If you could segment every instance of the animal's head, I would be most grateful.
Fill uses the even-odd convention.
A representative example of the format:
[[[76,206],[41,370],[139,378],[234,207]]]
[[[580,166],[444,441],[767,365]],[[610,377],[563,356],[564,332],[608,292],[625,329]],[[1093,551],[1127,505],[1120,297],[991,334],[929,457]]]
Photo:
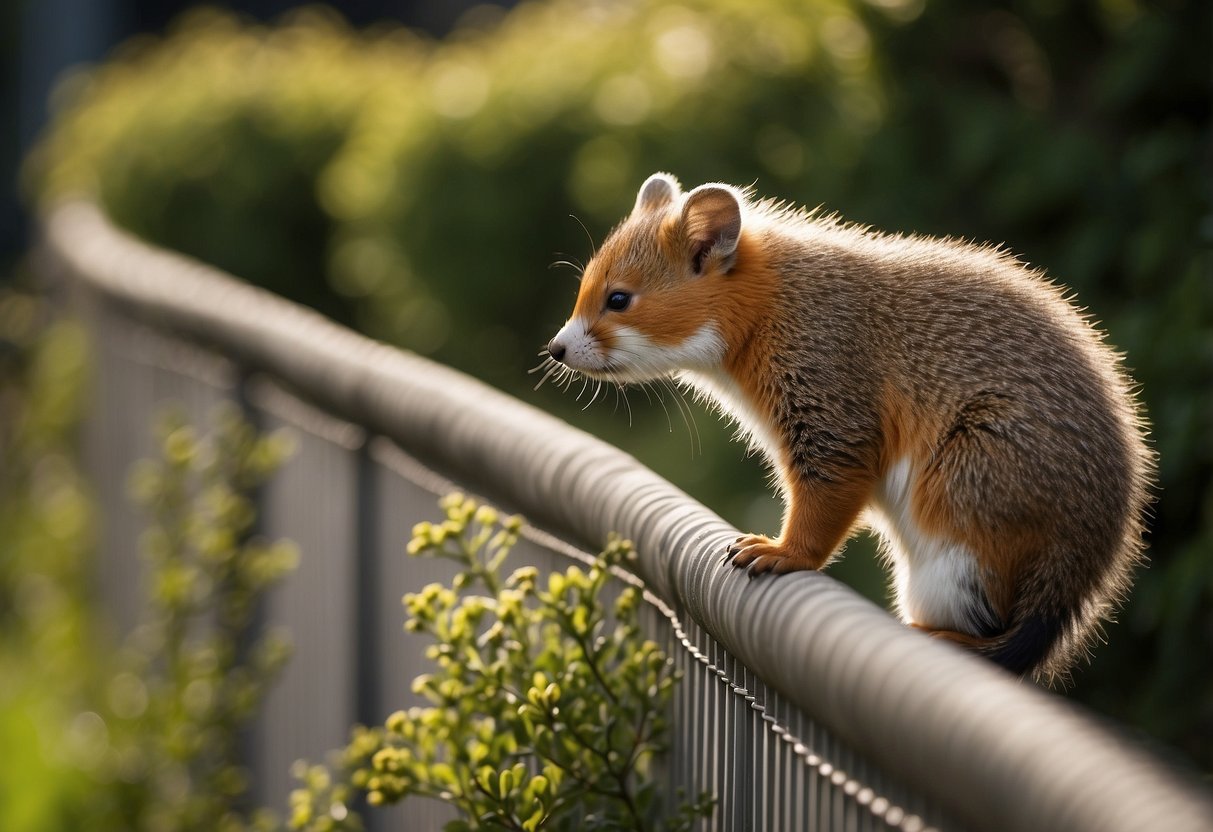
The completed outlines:
[[[658,379],[680,369],[706,369],[720,364],[726,345],[720,321],[730,314],[730,272],[736,263],[741,236],[744,199],[736,189],[722,184],[706,184],[684,194],[674,177],[659,172],[648,178],[640,189],[631,213],[610,235],[586,267],[571,316],[547,347],[552,359],[591,378],[620,382],[640,382]]]

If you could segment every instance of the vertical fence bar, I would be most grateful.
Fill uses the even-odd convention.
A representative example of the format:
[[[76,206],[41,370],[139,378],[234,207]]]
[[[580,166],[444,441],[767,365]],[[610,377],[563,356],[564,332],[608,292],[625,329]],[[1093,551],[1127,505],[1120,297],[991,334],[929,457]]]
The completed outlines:
[[[720,687],[717,676],[717,671],[721,650],[720,646],[712,640],[707,646],[707,662],[703,669],[704,677],[704,694],[710,730],[710,736],[707,742],[710,758],[702,782],[708,784],[716,782],[720,770],[724,763],[724,739],[722,731]]]
[[[383,632],[380,626],[379,594],[376,590],[381,577],[379,558],[379,499],[375,466],[370,453],[371,437],[365,435],[355,452],[353,502],[355,537],[353,549],[355,577],[352,583],[355,642],[352,700],[354,704],[356,722],[365,726],[373,726],[382,722],[384,709],[376,674],[376,663],[380,655]],[[358,794],[351,808],[367,819],[368,828],[373,832],[383,826],[377,815],[369,815],[365,796]]]
[[[295,436],[295,450],[261,492],[260,532],[270,539],[288,538],[298,546],[300,558],[296,569],[262,598],[260,617],[263,626],[287,631],[292,645],[292,657],[268,691],[256,727],[252,758],[255,762],[257,795],[263,804],[282,810],[294,784],[289,771],[295,759],[324,763],[329,752],[343,744],[358,713],[352,682],[356,675],[357,617],[353,604],[357,574],[357,450],[364,440],[362,429],[314,409],[260,375],[247,383],[245,398],[252,419],[264,429],[287,429]]]
[[[773,692],[768,708],[769,721],[767,728],[769,754],[767,779],[770,785],[769,790],[771,828],[778,830],[786,829],[785,820],[782,813],[783,779],[786,775],[782,765],[782,745],[780,734],[782,729],[778,722],[780,714],[780,699],[777,692]]]
[[[690,669],[687,662],[687,651],[672,637],[669,643],[676,669],[681,680],[673,696],[673,711],[670,725],[675,734],[671,745],[672,752],[669,766],[671,787],[669,794],[677,794],[679,790],[690,791],[693,782],[686,769],[689,752],[687,740],[689,734],[687,727],[689,721],[687,710],[686,682]]]
[[[384,707],[376,681],[376,662],[380,654],[383,631],[377,624],[380,617],[379,605],[381,601],[377,588],[381,579],[379,556],[379,498],[375,468],[370,453],[370,440],[369,436],[358,448],[355,455],[355,481],[354,502],[356,541],[354,546],[356,569],[356,578],[353,584],[356,639],[354,698],[357,721],[364,725],[374,725],[383,718]]]
[[[736,725],[734,715],[732,680],[734,672],[734,660],[727,650],[721,647],[721,660],[717,673],[717,684],[721,699],[722,740],[721,745],[722,760],[716,779],[711,785],[718,801],[731,788],[732,776],[736,766]],[[719,819],[719,809],[716,814]]]
[[[263,784],[277,780],[261,769],[258,749],[260,732],[257,723],[251,723],[239,732],[237,743],[240,758],[246,767],[257,774],[254,781],[260,785],[245,796],[245,805],[241,807],[245,812],[251,811],[255,801],[264,805],[272,803],[274,797],[266,793]],[[260,595],[253,606],[247,627],[235,646],[237,664],[243,665],[249,662],[252,646],[266,632],[266,597]],[[259,435],[264,429],[264,421],[250,400],[251,375],[246,368],[239,368],[234,391],[234,400],[242,419]],[[249,495],[255,515],[254,523],[246,537],[251,538],[266,535],[266,487],[262,483]]]

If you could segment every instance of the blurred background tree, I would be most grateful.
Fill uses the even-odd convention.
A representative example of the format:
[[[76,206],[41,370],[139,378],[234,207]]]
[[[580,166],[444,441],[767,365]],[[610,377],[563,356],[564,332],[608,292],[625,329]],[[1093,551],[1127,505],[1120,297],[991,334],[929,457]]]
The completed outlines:
[[[826,208],[884,229],[999,241],[1070,287],[1128,357],[1152,420],[1162,471],[1148,569],[1142,572],[1129,603],[1069,695],[1169,744],[1207,769],[1213,768],[1213,431],[1213,281],[1211,275],[1209,37],[1213,24],[1209,3],[1037,0],[992,4],[938,0],[615,0],[542,0],[509,11],[477,6],[440,42],[386,23],[359,30],[318,7],[267,26],[219,12],[190,13],[161,36],[131,40],[91,72],[71,75],[60,89],[56,121],[27,166],[28,191],[44,203],[80,190],[100,200],[117,221],[151,241],[197,256],[383,338],[448,362],[608,437],[749,531],[777,528],[779,509],[758,467],[702,409],[685,425],[675,404],[631,395],[630,408],[599,404],[582,413],[572,394],[530,389],[537,350],[561,323],[575,294],[574,273],[553,260],[586,260],[651,171],[668,169],[689,186],[713,179],[757,186],[759,193]],[[832,571],[878,600],[884,597],[884,579],[861,541]]]

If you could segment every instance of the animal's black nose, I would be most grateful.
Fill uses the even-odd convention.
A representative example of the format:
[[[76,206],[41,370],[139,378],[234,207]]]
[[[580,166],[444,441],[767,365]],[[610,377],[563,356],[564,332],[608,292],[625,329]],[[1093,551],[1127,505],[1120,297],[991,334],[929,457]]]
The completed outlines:
[[[548,346],[548,350],[551,356],[558,361],[562,361],[566,353],[566,347],[556,339],[553,339]]]

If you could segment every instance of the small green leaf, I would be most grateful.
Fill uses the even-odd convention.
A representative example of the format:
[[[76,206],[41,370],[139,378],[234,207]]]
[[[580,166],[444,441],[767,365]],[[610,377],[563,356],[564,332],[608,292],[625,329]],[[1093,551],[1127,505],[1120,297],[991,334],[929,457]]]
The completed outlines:
[[[528,817],[523,821],[522,826],[526,832],[533,832],[538,829],[544,818],[546,813],[545,807],[539,807]]]

